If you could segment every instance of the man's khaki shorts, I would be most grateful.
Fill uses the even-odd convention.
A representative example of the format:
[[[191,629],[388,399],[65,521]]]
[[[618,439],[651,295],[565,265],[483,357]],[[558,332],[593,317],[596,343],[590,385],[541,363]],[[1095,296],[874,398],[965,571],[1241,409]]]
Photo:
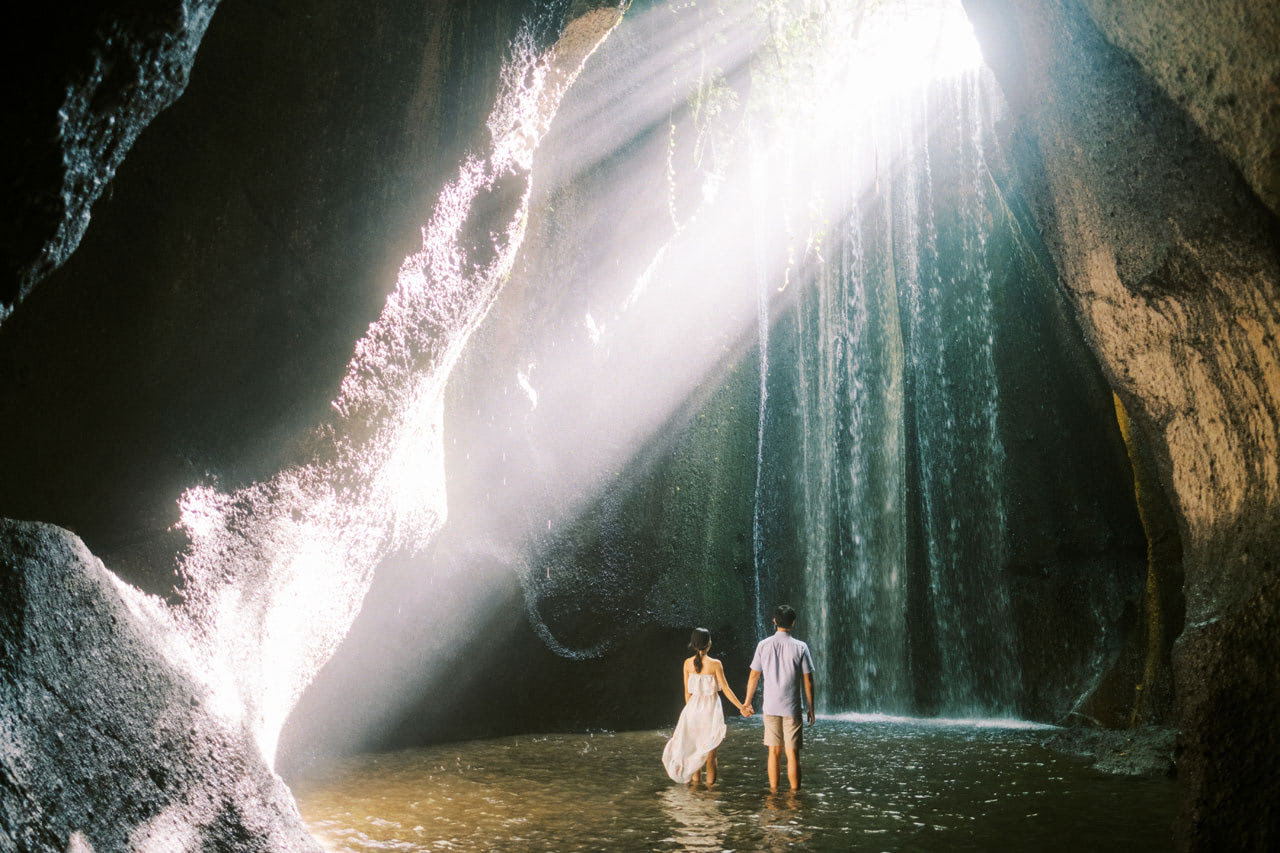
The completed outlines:
[[[801,750],[803,743],[803,730],[802,721],[799,716],[788,716],[764,715],[764,736],[763,743],[767,746],[781,746],[789,750]]]

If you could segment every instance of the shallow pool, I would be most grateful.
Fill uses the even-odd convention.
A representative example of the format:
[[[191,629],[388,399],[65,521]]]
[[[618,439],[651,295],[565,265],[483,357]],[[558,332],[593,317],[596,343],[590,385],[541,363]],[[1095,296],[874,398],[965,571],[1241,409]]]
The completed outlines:
[[[720,778],[713,790],[670,783],[659,760],[667,731],[509,737],[344,759],[294,786],[300,810],[316,839],[333,851],[400,850],[688,850],[1044,851],[1171,850],[1177,796],[1174,781],[1109,777],[1090,770],[1084,762],[1042,749],[1043,731],[987,725],[873,719],[823,719],[805,733],[804,789],[797,794],[768,792],[759,719],[731,721],[720,755]]]

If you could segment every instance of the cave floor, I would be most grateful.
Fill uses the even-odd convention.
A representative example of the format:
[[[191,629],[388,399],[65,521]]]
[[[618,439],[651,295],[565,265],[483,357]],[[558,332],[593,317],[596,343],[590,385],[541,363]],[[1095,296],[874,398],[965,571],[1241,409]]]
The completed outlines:
[[[1171,849],[1177,790],[1173,780],[1112,777],[1091,770],[1086,762],[1043,749],[1044,731],[976,725],[824,718],[805,734],[803,791],[770,795],[765,784],[765,756],[759,719],[731,721],[720,755],[720,778],[714,790],[676,785],[666,778],[659,758],[670,730],[521,736],[346,758],[294,786],[306,826],[325,848],[337,851],[396,850],[868,850],[956,851],[969,850],[1106,851]]]

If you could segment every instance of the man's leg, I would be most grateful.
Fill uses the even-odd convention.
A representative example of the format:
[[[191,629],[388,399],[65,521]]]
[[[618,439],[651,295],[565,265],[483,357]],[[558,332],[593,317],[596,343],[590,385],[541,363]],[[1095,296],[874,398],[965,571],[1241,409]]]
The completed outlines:
[[[801,782],[801,769],[799,756],[803,741],[803,726],[801,717],[787,717],[783,721],[783,742],[787,758],[788,778],[792,792],[800,789]]]
[[[791,791],[799,790],[801,785],[801,770],[798,749],[786,748],[787,770]],[[776,773],[775,771],[774,778],[776,780]],[[776,789],[776,781],[774,786]]]
[[[770,789],[775,792],[778,786],[779,776],[779,763],[784,746],[783,717],[765,714],[764,719],[764,744],[768,750],[767,772]]]

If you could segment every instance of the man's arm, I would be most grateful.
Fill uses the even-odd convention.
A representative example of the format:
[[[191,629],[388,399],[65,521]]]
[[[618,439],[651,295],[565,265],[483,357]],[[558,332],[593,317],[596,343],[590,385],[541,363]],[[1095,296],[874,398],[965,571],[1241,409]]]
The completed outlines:
[[[752,710],[754,695],[761,675],[760,671],[752,669],[750,672],[747,686],[744,695],[743,702],[749,712]]]
[[[814,707],[814,681],[811,673],[803,673],[804,688],[808,707],[808,722],[810,726],[814,725],[816,720]]]

